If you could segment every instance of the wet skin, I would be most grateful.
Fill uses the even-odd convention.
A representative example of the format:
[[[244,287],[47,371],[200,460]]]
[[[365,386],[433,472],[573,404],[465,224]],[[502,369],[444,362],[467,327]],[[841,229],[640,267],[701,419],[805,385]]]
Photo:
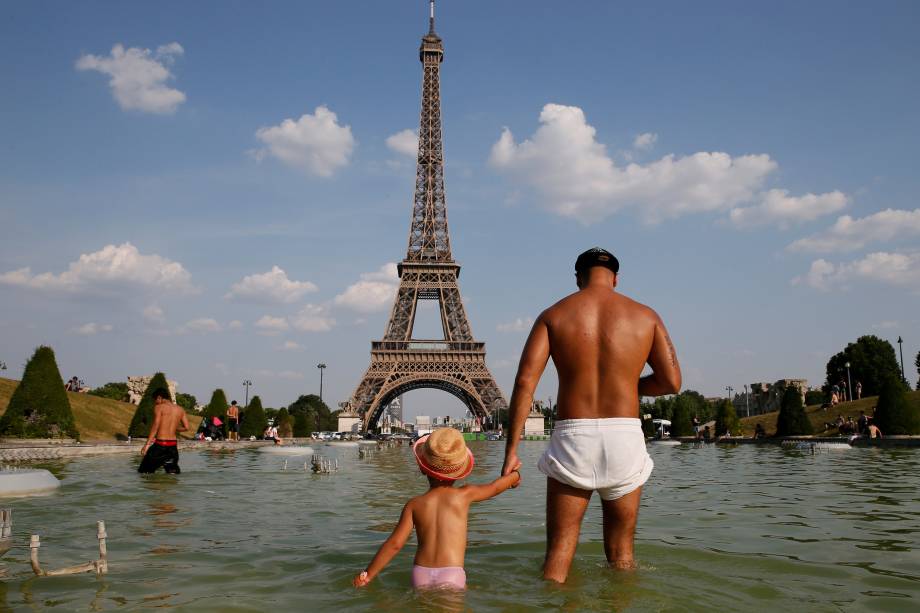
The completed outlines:
[[[659,396],[680,391],[681,372],[673,344],[661,319],[655,311],[615,291],[617,275],[604,267],[592,267],[576,278],[579,291],[564,298],[543,312],[535,322],[523,350],[511,399],[509,428],[503,474],[521,467],[517,449],[526,419],[532,405],[534,392],[550,356],[558,373],[558,419],[638,418],[639,396]],[[566,579],[577,545],[581,521],[592,493],[547,478],[547,551],[543,571],[546,579],[562,582]],[[640,489],[616,500],[603,502],[605,552],[609,563],[617,568],[630,568],[634,565],[633,540],[641,493]],[[646,376],[640,375],[647,363],[653,372]]]
[[[455,489],[454,482],[439,481],[429,476],[430,489],[426,493],[411,499],[404,507],[398,523],[393,532],[382,545],[365,572],[354,578],[353,583],[356,587],[367,586],[404,546],[414,527],[416,531],[418,545],[414,560],[416,565],[432,568],[463,567],[467,542],[467,523],[469,508],[472,503],[489,499],[518,484],[520,480],[520,473],[512,472],[490,483],[481,485],[466,485]]]
[[[154,419],[147,442],[142,449],[141,455],[144,455],[156,439],[165,440],[176,440],[178,432],[183,432],[189,430],[189,425],[185,411],[177,405],[163,398],[157,398],[154,410]]]

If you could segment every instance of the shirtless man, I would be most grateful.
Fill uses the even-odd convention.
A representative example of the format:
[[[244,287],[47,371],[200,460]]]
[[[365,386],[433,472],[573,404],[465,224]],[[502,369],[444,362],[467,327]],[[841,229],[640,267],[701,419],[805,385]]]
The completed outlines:
[[[239,409],[237,405],[237,401],[233,400],[227,412],[229,440],[234,441],[239,441]]]
[[[177,433],[189,430],[189,425],[185,411],[179,406],[171,402],[170,394],[166,389],[161,388],[152,392],[155,404],[154,413],[154,419],[148,439],[141,452],[143,457],[138,469],[138,473],[154,473],[161,465],[167,474],[180,474],[180,469],[178,464]]]
[[[674,348],[661,319],[652,309],[615,292],[619,262],[607,251],[596,247],[581,254],[575,264],[578,291],[545,310],[535,322],[522,353],[511,400],[509,433],[502,474],[506,475],[522,466],[516,451],[536,386],[551,356],[558,373],[558,418],[551,440],[538,466],[547,477],[547,550],[543,567],[544,579],[565,582],[578,542],[581,522],[593,491],[597,489],[602,500],[604,546],[608,563],[615,568],[634,568],[633,542],[642,488],[654,465],[647,453],[638,413],[640,396],[658,396],[679,392],[682,377]],[[641,376],[646,363],[652,367],[652,374]]]

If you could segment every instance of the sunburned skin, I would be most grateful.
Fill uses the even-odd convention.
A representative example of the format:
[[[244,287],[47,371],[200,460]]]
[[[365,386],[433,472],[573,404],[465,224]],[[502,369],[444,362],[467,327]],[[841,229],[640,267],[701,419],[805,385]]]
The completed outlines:
[[[577,275],[578,292],[564,298],[543,312],[535,322],[523,350],[511,399],[509,428],[503,474],[522,468],[516,451],[533,399],[534,391],[551,356],[558,374],[557,419],[639,418],[639,396],[659,396],[680,391],[681,373],[674,345],[661,319],[654,310],[616,292],[617,274],[602,266],[593,266]],[[560,582],[565,581],[577,545],[581,520],[592,492],[575,488],[548,477],[547,482],[547,555],[544,565],[544,578]],[[618,499],[603,501],[605,553],[611,566],[630,569],[633,565],[633,538],[642,487]],[[652,374],[641,376],[646,363],[652,368]]]

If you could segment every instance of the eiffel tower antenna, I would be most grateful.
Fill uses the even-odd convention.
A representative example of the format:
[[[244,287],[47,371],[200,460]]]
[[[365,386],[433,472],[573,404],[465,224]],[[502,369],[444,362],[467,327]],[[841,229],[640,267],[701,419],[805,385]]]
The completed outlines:
[[[422,38],[419,55],[423,68],[422,92],[415,190],[406,257],[398,266],[400,284],[382,340],[371,342],[371,363],[350,400],[344,404],[346,415],[362,417],[362,430],[374,428],[384,408],[395,398],[413,389],[426,388],[441,389],[459,398],[479,422],[489,421],[494,411],[507,409],[507,403],[486,365],[485,343],[475,341],[457,283],[461,266],[453,260],[447,221],[440,98],[440,67],[444,54],[442,39],[434,31],[434,1],[430,0],[429,32]],[[438,300],[443,339],[415,339],[412,334],[419,300]]]

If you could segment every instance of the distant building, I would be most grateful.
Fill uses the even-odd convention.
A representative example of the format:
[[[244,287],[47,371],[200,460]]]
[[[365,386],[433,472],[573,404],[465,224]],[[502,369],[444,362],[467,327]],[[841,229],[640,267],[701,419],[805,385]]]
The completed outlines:
[[[793,387],[801,394],[803,405],[805,400],[805,394],[808,388],[806,379],[781,379],[771,384],[760,382],[750,384],[748,393],[735,394],[733,401],[737,416],[758,415],[778,411],[782,403],[782,399],[787,388]]]

